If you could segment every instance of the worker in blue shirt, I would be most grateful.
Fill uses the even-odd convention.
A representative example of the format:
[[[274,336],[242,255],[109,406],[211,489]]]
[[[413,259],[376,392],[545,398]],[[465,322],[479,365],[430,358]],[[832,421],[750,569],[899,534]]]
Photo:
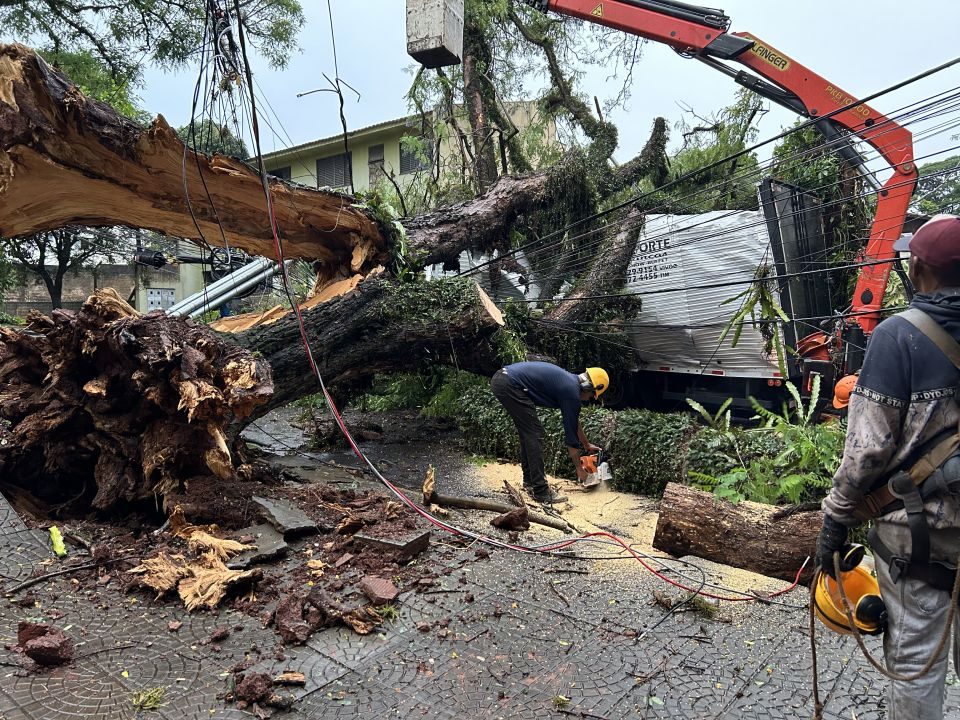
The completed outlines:
[[[582,403],[599,397],[609,386],[608,373],[601,368],[587,368],[585,372],[577,375],[548,362],[520,362],[508,366],[496,372],[491,381],[492,392],[513,420],[519,433],[524,486],[538,502],[548,504],[566,501],[566,497],[558,496],[546,483],[542,446],[544,430],[536,411],[537,407],[555,408],[561,410],[566,444],[579,479],[582,483],[587,475],[580,464],[581,448],[589,453],[600,450],[587,440],[579,420]]]

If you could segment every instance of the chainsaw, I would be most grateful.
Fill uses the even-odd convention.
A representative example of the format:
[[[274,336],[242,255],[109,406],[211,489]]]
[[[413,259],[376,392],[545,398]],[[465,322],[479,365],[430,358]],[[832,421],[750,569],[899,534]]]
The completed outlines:
[[[581,467],[588,475],[583,482],[583,489],[589,489],[594,488],[603,482],[612,480],[612,474],[603,449],[598,449],[597,453],[582,455],[580,459]]]

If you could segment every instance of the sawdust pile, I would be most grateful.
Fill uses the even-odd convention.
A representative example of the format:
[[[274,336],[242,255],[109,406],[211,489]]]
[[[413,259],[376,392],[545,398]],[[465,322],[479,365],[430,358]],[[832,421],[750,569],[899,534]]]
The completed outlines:
[[[594,490],[584,491],[577,483],[548,476],[548,483],[569,497],[569,502],[557,507],[565,519],[583,533],[599,530],[614,533],[638,552],[655,557],[664,557],[664,553],[654,548],[653,543],[658,517],[658,500],[612,490],[605,483]],[[789,583],[734,567],[723,565],[694,557],[685,557],[682,563],[666,558],[653,566],[669,571],[688,575],[687,581],[697,585],[705,576],[707,581],[738,592],[763,595],[785,588]],[[508,463],[491,463],[470,469],[472,479],[485,490],[495,494],[502,493],[505,480],[518,487],[522,485],[522,472],[519,465]],[[604,560],[592,562],[589,571],[612,581],[618,579],[631,583],[649,577],[649,572],[638,562],[628,559],[614,561]],[[548,533],[552,537],[556,537],[556,531],[536,526],[536,532]]]

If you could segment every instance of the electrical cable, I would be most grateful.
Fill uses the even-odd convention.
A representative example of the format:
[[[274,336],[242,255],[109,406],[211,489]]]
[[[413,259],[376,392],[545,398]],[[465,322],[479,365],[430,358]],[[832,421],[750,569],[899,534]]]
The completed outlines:
[[[526,553],[554,554],[588,538],[603,537],[619,545],[645,568],[666,583],[704,597],[734,602],[756,600],[756,598],[732,597],[707,593],[675,581],[651,567],[638,552],[618,537],[608,532],[595,532],[555,543],[533,547],[516,545],[451,525],[423,510],[395,485],[385,477],[360,448],[347,427],[327,387],[315,361],[299,306],[291,296],[290,301],[293,306],[303,346],[312,371],[316,378],[327,405],[344,436],[359,459],[364,462],[377,479],[386,487],[405,505],[435,526],[455,535],[469,537],[489,545]],[[245,38],[238,0],[234,0],[238,21],[238,33],[245,74],[250,93],[253,139],[278,262],[282,268],[284,264],[283,250],[260,146],[256,107],[253,97],[253,82],[246,50]],[[803,569],[801,566],[794,583],[785,589],[774,593],[772,597],[784,594],[796,587]],[[284,286],[289,296],[290,290],[284,269],[283,274]]]
[[[751,153],[764,146],[788,136],[794,132],[798,132],[813,126],[816,122],[831,118],[835,115],[866,103],[871,100],[942,71],[960,62],[960,56],[884,89],[861,100],[852,102],[818,118],[812,119],[781,133],[698,169],[685,174],[654,190],[636,195],[618,204],[575,221],[556,231],[512,251],[514,253],[551,236],[564,233],[571,228],[594,220],[629,206],[666,189],[692,179],[703,173]]]

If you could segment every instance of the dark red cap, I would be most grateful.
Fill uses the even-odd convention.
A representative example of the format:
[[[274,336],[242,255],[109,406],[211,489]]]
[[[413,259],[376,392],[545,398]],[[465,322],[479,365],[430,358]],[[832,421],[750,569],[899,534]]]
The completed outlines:
[[[935,216],[918,229],[909,239],[905,248],[902,240],[895,243],[894,249],[899,250],[909,249],[910,253],[928,265],[938,268],[944,268],[954,264],[960,265],[960,216],[942,214]]]

